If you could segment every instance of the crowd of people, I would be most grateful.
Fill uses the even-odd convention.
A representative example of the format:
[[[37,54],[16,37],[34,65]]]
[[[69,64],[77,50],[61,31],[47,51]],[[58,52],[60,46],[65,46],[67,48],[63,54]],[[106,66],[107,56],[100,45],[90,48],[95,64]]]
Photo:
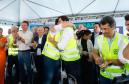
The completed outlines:
[[[117,77],[124,77],[128,79],[125,83],[129,84],[129,80],[128,76],[129,74],[129,51],[128,53],[129,47],[128,34],[126,36],[116,31],[116,22],[112,16],[106,16],[101,19],[100,22],[96,22],[93,27],[94,31],[92,32],[86,28],[82,25],[80,25],[81,28],[76,31],[76,27],[70,22],[67,16],[60,16],[55,20],[55,25],[50,28],[46,27],[42,27],[34,28],[32,33],[28,28],[29,24],[28,21],[24,21],[20,24],[22,29],[20,32],[16,26],[12,26],[9,32],[10,34],[6,37],[2,35],[3,30],[4,29],[0,28],[0,61],[0,84],[112,84],[117,82]],[[129,15],[125,15],[125,24],[127,28],[127,31],[129,31]]]

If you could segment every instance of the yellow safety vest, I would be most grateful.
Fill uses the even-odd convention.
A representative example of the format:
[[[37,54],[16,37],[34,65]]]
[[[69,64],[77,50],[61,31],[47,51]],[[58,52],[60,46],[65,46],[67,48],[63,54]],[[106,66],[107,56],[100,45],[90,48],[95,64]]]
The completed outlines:
[[[43,51],[42,50],[42,54],[52,59],[57,60],[60,58],[61,55],[62,60],[67,61],[75,61],[79,59],[80,59],[79,51],[77,47],[77,43],[75,37],[73,37],[69,40],[67,45],[65,49],[66,50],[61,51],[58,49],[52,44],[48,41],[49,36],[53,37],[52,36],[49,32],[47,38]],[[55,40],[58,42],[61,38],[60,38],[63,32],[64,31],[62,31],[58,32],[55,36]],[[71,28],[67,27],[69,28],[67,29],[73,29]]]
[[[77,42],[73,34],[73,37],[69,39],[69,40],[65,48],[63,51],[60,51],[61,56],[62,60],[64,60],[64,61],[75,61],[77,60],[80,59],[80,54],[79,54],[79,51],[77,47]],[[71,27],[68,27],[64,29],[72,30],[71,29],[73,30]],[[60,35],[62,35],[63,31],[62,30]],[[59,38],[62,39],[62,38]],[[61,36],[60,36],[61,37]]]
[[[98,42],[99,52],[103,59],[105,60],[118,59],[118,54],[119,50],[120,40],[123,39],[124,41],[123,35],[122,35],[118,33],[116,33],[116,34],[112,41],[112,43],[109,47],[108,40],[108,39],[102,35],[98,36]],[[110,66],[109,66],[103,70],[101,68],[100,70],[100,74],[105,77],[108,78],[113,79],[114,77],[121,76],[121,74],[125,73],[124,68],[119,66],[112,65]]]
[[[129,64],[127,63],[124,64],[126,71],[126,75],[129,75]]]
[[[55,60],[59,60],[60,56],[59,50],[50,42],[49,43],[48,39],[51,35],[52,38],[54,35],[53,35],[49,32],[47,36],[47,38],[44,48],[42,52],[43,56],[44,54],[45,56]],[[60,32],[58,32],[55,36],[55,39],[58,43],[58,39],[60,35]]]
[[[18,48],[17,47],[13,47],[13,38],[12,34],[10,35],[9,36],[9,40],[8,47],[9,45],[8,52],[9,57],[10,55],[14,56],[18,55]]]
[[[126,71],[126,75],[129,75],[129,64],[127,63],[124,64]],[[129,40],[128,42],[129,39],[126,41],[128,45]]]

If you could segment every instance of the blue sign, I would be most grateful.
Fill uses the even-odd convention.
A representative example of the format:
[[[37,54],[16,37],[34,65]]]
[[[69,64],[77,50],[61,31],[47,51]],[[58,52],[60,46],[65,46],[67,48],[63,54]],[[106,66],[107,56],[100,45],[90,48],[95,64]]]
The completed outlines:
[[[84,25],[86,28],[91,29],[93,28],[95,22],[82,22],[78,23],[74,23],[77,28],[78,28],[80,24]]]

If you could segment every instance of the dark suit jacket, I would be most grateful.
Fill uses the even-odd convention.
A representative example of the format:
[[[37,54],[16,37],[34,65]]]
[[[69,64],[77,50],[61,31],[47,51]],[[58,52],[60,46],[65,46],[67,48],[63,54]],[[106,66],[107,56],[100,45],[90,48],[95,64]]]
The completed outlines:
[[[41,44],[38,44],[36,48],[37,51],[37,48],[41,48],[42,51],[44,47],[46,41],[47,35],[43,35],[42,39]],[[35,36],[34,41],[38,43],[39,39],[39,37],[37,36]]]
[[[91,40],[94,46],[95,40],[94,34],[96,33],[92,32]],[[101,35],[103,33],[101,32],[98,34]]]

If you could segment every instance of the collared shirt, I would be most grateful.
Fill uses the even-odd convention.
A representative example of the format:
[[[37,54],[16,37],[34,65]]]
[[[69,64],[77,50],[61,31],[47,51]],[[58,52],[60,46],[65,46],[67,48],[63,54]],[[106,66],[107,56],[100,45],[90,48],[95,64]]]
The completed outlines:
[[[40,38],[39,36],[38,44],[40,44],[40,46],[42,42],[42,38],[44,36],[41,36]],[[37,55],[41,55],[41,48],[37,48]]]
[[[94,32],[94,36],[95,38],[98,37],[99,33]]]
[[[129,63],[129,60],[125,59],[123,56],[123,51],[127,45],[125,41],[121,38],[119,44],[120,42],[119,46],[117,42],[116,46],[117,44],[119,47],[118,57],[121,62],[124,63]],[[97,39],[96,37],[95,42],[94,48],[98,50],[98,39],[97,41],[98,37]],[[108,42],[110,46],[112,42],[113,38],[114,40],[115,35],[112,39],[111,41],[110,39],[110,42]],[[109,39],[107,40],[109,41]]]
[[[129,60],[125,58],[124,58],[123,54],[123,50],[126,48],[127,44],[123,41],[121,39],[120,45],[120,49],[119,52],[120,50],[119,55],[119,60],[123,63],[128,63],[129,65]]]
[[[122,63],[128,63],[129,65],[129,60],[125,58],[124,58],[123,54],[123,50],[122,52],[121,50],[119,58]],[[120,42],[121,44],[121,48],[122,46],[124,50],[127,45],[124,45],[124,42]],[[128,35],[128,39],[129,41],[129,37]]]
[[[106,38],[108,39],[108,43],[110,47],[111,45],[113,40],[116,35],[116,32],[113,37],[110,39],[111,38]],[[95,39],[95,43],[94,48],[97,49],[98,49],[98,35]]]
[[[42,37],[39,37],[38,44],[41,44],[42,40]]]
[[[18,50],[29,50],[30,48],[31,42],[33,37],[33,33],[32,32],[27,30],[26,32],[20,31],[18,32],[19,36],[23,38],[25,41],[25,43],[24,43],[19,40],[18,40],[17,44],[18,46]]]
[[[116,36],[116,32],[115,32],[112,38],[108,38],[108,42],[109,46],[110,47],[115,36]]]

